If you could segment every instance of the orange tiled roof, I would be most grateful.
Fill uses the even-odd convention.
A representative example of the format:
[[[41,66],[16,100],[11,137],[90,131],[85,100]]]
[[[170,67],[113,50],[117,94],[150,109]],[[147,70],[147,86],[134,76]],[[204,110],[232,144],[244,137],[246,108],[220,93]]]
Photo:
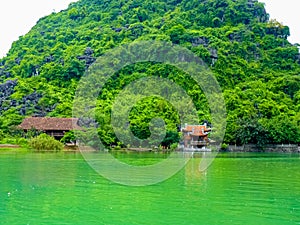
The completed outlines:
[[[46,131],[49,130],[59,130],[63,131],[74,130],[82,130],[82,128],[81,127],[77,125],[78,119],[79,118],[64,118],[44,117],[28,117],[30,118],[25,118],[22,123],[18,126],[18,128],[26,130],[34,129]]]
[[[204,134],[210,131],[212,130],[204,125],[188,125],[182,130],[185,132],[191,132],[191,135],[196,136],[205,136],[208,134]]]

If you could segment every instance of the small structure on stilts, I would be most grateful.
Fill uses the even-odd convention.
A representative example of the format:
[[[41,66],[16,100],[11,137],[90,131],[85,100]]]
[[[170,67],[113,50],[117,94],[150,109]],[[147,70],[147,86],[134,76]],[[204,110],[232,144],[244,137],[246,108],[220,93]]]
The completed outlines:
[[[185,124],[185,125],[181,130],[181,131],[183,135],[183,142],[181,148],[183,151],[204,152],[208,152],[212,150],[208,147],[210,140],[208,137],[209,133],[211,132],[211,128],[207,126],[206,122],[202,125],[189,125]]]

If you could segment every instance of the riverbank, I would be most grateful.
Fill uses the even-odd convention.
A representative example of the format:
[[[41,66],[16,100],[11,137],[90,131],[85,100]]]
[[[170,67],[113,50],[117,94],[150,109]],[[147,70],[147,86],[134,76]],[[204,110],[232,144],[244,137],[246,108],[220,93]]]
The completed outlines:
[[[282,153],[300,153],[300,146],[293,144],[284,144],[278,145],[270,144],[259,148],[257,145],[252,144],[249,144],[241,146],[233,145],[229,145],[227,149],[227,151],[232,152],[262,152],[277,153],[275,152]]]
[[[300,146],[296,145],[266,145],[263,147],[259,148],[255,145],[248,144],[248,145],[241,146],[233,145],[228,145],[227,150],[226,148],[225,152],[248,153],[250,152],[257,153],[255,152],[276,153],[300,153]],[[35,152],[35,151],[27,147],[17,145],[5,144],[1,144],[0,147],[0,153],[3,152],[16,152],[14,153],[23,152]],[[124,152],[131,153],[129,152],[146,153],[144,152],[153,153],[169,153],[170,151],[171,150],[156,151],[152,149],[141,149],[139,148],[135,149],[131,148],[129,149],[124,149],[114,150],[113,148],[112,152]],[[74,152],[80,152],[80,150],[76,147],[65,146],[63,150],[61,152],[69,153]],[[95,150],[89,147],[83,147],[85,148],[80,149],[87,152],[91,151],[90,152],[96,151]],[[224,150],[220,150],[220,152],[224,152]],[[47,152],[53,152],[51,151],[44,151]]]
[[[0,153],[5,153],[9,152],[14,153],[35,152],[47,152],[52,153],[56,151],[37,151],[32,149],[27,146],[23,146],[8,144],[0,144]],[[69,153],[74,152],[79,152],[79,151],[78,147],[74,146],[76,147],[65,146],[63,150],[61,152]]]
[[[0,144],[0,149],[6,148],[4,149],[8,148],[12,148],[17,149],[15,148],[20,148],[20,146],[19,145],[9,144]]]

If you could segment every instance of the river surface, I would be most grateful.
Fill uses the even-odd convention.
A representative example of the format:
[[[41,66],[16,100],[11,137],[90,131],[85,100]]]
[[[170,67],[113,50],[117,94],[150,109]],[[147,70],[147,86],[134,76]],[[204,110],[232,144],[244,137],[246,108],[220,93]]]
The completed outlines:
[[[199,172],[198,167],[201,158],[192,158],[187,165],[175,175],[163,182],[149,186],[135,187],[117,184],[99,175],[88,165],[80,154],[61,153],[55,154],[33,154],[27,153],[21,154],[0,154],[0,224],[144,224],[242,224],[253,224],[257,225],[266,224],[300,224],[300,156],[283,154],[219,154],[208,169],[204,172]],[[156,154],[144,156],[140,154],[130,154],[130,160],[146,164],[157,159]]]

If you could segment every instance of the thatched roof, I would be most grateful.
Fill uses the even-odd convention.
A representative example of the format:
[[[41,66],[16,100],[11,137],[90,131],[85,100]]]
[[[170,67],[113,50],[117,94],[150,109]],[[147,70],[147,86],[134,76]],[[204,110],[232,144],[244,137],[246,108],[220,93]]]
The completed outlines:
[[[50,130],[62,131],[77,130],[81,130],[83,129],[79,126],[78,125],[78,118],[64,118],[44,117],[28,117],[30,118],[25,118],[22,123],[17,127],[24,130],[28,130],[33,129],[45,131]]]

